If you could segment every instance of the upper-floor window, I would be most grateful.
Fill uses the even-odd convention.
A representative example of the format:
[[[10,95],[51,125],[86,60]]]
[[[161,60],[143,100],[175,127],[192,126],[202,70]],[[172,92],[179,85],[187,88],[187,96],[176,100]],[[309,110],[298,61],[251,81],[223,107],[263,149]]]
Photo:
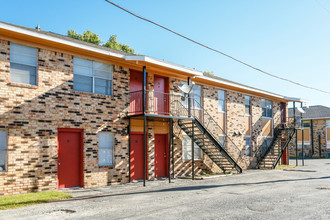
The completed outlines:
[[[202,86],[200,85],[195,84],[192,89],[191,93],[190,94],[191,98],[195,101],[191,103],[191,104],[193,108],[197,108],[197,109],[201,108],[202,104]],[[188,107],[188,99],[184,99],[183,104],[186,107]],[[187,84],[187,82],[182,82],[182,84]],[[185,94],[183,93],[183,95],[187,95]]]
[[[6,171],[7,161],[7,155],[8,141],[7,143],[8,138],[8,134],[6,130],[0,130],[0,172]]]
[[[38,52],[36,48],[29,47],[13,43],[11,43],[10,46],[10,82],[15,83],[34,85],[37,85],[37,60]]]
[[[302,122],[303,124],[304,129],[305,128],[309,128],[310,126],[310,122],[308,121],[304,121]]]
[[[245,114],[247,115],[251,115],[251,103],[250,96],[245,96]]]
[[[218,111],[220,112],[224,112],[226,111],[225,104],[225,91],[223,90],[218,90]]]
[[[330,127],[330,120],[326,120],[325,123],[326,127]]]
[[[112,95],[112,76],[113,70],[112,65],[92,61],[85,59],[74,57],[74,90],[83,92],[100,94],[105,95]]]
[[[272,101],[266,99],[262,99],[262,116],[265,117],[272,118]]]

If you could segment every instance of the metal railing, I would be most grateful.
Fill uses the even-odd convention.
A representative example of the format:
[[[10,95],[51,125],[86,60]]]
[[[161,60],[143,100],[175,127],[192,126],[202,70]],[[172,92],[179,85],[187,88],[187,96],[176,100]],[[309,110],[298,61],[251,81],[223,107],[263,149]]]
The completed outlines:
[[[244,153],[243,149],[240,149],[226,133],[224,130],[218,123],[196,100],[192,98],[191,103],[192,103],[191,112],[192,116],[201,123],[204,127],[212,136],[229,154],[236,162],[236,163],[241,162],[245,162],[243,159]],[[220,141],[220,137],[221,133],[225,135],[225,141]]]
[[[146,114],[164,115],[180,117],[188,117],[188,110],[183,107],[182,102],[184,102],[185,97],[181,95],[172,94],[168,93],[157,92],[157,91],[146,90],[145,93],[146,102],[145,111]],[[143,113],[143,92],[141,89],[140,91],[130,92],[129,99],[129,106],[128,115],[137,115]]]

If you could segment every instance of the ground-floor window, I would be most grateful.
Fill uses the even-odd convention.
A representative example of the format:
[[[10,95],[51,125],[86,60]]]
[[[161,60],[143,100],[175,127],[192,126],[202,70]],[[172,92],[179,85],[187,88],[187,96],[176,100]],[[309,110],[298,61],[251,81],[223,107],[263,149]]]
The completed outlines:
[[[7,157],[8,139],[8,132],[5,130],[0,130],[0,172],[6,171],[7,167]]]
[[[191,148],[192,150],[191,143],[191,138],[187,135],[183,135],[182,140],[182,158],[184,161],[188,161],[192,159]],[[202,151],[198,145],[196,144],[194,144],[194,160],[201,160],[203,159],[203,155]]]
[[[98,135],[98,141],[99,153],[98,151],[99,159],[99,166],[109,166],[114,165],[113,157],[114,157],[113,153],[114,149],[114,134],[109,132],[99,132]]]
[[[264,137],[263,136],[262,149],[263,153],[266,152],[269,147],[271,147],[272,142],[273,138],[268,136]]]
[[[221,146],[225,149],[226,149],[226,135],[219,135],[219,141]]]
[[[246,152],[246,156],[251,157],[252,155],[251,139],[251,136],[246,136],[245,139]]]

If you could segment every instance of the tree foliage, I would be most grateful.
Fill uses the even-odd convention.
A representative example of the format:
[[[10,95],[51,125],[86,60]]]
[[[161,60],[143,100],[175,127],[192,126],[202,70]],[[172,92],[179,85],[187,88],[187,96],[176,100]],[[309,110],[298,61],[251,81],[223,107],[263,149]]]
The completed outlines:
[[[99,39],[99,35],[98,35],[94,33],[89,30],[86,31],[82,34],[78,34],[76,31],[72,30],[68,30],[68,36],[72,38],[88,42],[99,45],[100,44],[104,42]]]
[[[108,41],[104,44],[102,45],[103,41],[100,40],[98,35],[94,33],[89,30],[86,31],[82,34],[80,34],[73,30],[68,30],[68,36],[74,39],[76,39],[88,42],[95,44],[100,45],[110,48],[128,53],[134,54],[135,52],[135,50],[128,45],[126,44],[121,43],[117,41],[117,35],[110,35],[110,37]]]
[[[203,73],[207,75],[214,76],[215,75],[213,71],[204,71]]]

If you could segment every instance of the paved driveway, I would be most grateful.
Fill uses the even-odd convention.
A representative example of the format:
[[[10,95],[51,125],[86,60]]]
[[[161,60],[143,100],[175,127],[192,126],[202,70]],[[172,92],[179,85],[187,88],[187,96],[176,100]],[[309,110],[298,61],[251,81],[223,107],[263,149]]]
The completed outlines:
[[[147,183],[147,187],[141,187],[141,183],[129,184],[122,186],[103,187],[91,190],[76,190],[72,192],[75,198],[70,200],[37,205],[11,210],[0,211],[0,219],[105,219],[330,219],[330,160],[323,159],[321,160],[306,160],[306,166],[288,170],[252,170],[244,172],[243,174],[204,180],[176,180],[170,184],[166,181],[155,181]]]

